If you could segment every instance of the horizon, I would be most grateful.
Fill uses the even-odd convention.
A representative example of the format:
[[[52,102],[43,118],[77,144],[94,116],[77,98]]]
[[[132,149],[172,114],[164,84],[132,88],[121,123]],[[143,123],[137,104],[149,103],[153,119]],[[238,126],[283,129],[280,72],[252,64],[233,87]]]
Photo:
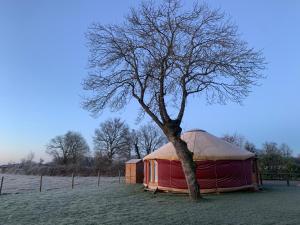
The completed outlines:
[[[82,0],[74,1],[43,1],[31,0],[22,2],[14,1],[3,1],[0,10],[0,24],[2,31],[0,38],[0,125],[0,165],[10,162],[18,162],[30,152],[35,152],[35,162],[42,158],[46,161],[50,159],[45,152],[45,145],[55,136],[64,134],[69,130],[80,132],[87,141],[92,150],[92,137],[99,124],[109,118],[119,117],[123,120],[132,128],[136,128],[146,122],[150,119],[146,117],[140,125],[135,122],[138,114],[137,105],[134,101],[120,112],[112,113],[106,110],[97,118],[91,117],[89,112],[82,109],[80,104],[85,93],[82,89],[81,83],[88,73],[87,67],[88,51],[84,34],[93,22],[100,22],[104,24],[121,22],[131,6],[137,6],[134,0],[101,2],[93,0],[87,3]],[[219,137],[225,134],[240,134],[260,148],[264,142],[287,143],[293,151],[294,156],[300,155],[300,145],[299,136],[300,116],[299,89],[300,81],[299,70],[300,47],[298,43],[300,36],[300,29],[297,22],[300,21],[300,2],[291,1],[287,4],[283,2],[273,2],[249,1],[237,2],[233,0],[224,2],[214,0],[208,2],[209,6],[218,8],[231,15],[232,19],[238,26],[242,39],[248,42],[251,47],[262,50],[267,62],[267,67],[262,73],[267,77],[260,81],[260,86],[253,87],[249,96],[243,101],[243,105],[232,103],[225,105],[208,105],[203,98],[190,98],[182,124],[183,131],[194,129],[202,129]],[[183,4],[188,8],[193,1]]]

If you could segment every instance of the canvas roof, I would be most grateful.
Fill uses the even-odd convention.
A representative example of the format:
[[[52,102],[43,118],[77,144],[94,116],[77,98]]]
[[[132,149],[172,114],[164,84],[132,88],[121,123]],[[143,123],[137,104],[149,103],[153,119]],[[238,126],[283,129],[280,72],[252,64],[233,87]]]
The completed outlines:
[[[255,156],[255,154],[231,144],[205,131],[201,130],[195,130],[186,132],[182,135],[182,139],[187,142],[188,149],[194,153],[193,158],[195,160],[244,160]],[[169,142],[150,154],[144,157],[143,160],[156,159],[179,160],[176,153],[172,143]]]

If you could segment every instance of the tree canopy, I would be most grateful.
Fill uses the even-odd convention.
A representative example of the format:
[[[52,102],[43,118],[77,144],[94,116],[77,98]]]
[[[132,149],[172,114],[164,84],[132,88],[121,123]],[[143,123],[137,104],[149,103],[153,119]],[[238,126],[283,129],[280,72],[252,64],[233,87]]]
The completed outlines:
[[[62,164],[68,164],[72,163],[73,164],[79,163],[81,159],[88,154],[89,151],[89,147],[86,141],[79,132],[68,131],[66,134],[57,136],[55,138],[51,139],[49,143],[47,144],[47,148],[46,152],[53,157],[54,161],[59,163]]]
[[[236,25],[231,22],[222,11],[210,9],[206,4],[195,4],[191,11],[184,10],[181,6],[181,2],[176,0],[169,0],[160,5],[153,4],[153,2],[143,2],[139,9],[132,9],[122,25],[103,25],[99,23],[92,24],[87,34],[88,44],[90,52],[89,64],[90,68],[90,74],[84,83],[84,89],[93,91],[93,95],[87,96],[84,107],[96,114],[108,107],[114,110],[122,109],[133,97],[139,102],[143,110],[150,115],[158,125],[162,126],[164,122],[172,119],[181,121],[183,117],[187,98],[194,94],[201,94],[210,103],[217,102],[224,103],[229,100],[239,102],[249,94],[251,86],[257,84],[257,80],[263,76],[259,73],[264,67],[264,59],[261,53],[256,51],[240,38]],[[177,108],[177,113],[172,116],[168,108]]]
[[[95,150],[102,154],[106,156],[110,161],[116,158],[122,159],[126,159],[130,158],[131,143],[129,127],[119,118],[113,118],[115,119],[110,119],[100,124],[100,127],[95,130],[95,135],[93,139],[94,140]]]

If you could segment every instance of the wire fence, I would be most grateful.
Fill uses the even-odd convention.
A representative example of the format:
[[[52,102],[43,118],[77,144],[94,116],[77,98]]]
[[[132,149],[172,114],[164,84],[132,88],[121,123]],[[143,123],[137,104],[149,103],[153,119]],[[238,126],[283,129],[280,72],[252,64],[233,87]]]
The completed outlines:
[[[295,181],[300,181],[300,173],[262,173],[262,178],[265,180],[287,180],[287,179]]]
[[[70,190],[78,188],[89,187],[108,188],[112,185],[125,183],[125,178],[122,173],[122,171],[119,171],[119,176],[115,177],[102,176],[99,171],[97,176],[79,176],[73,173],[72,176],[46,176],[26,175],[4,174],[0,174],[0,195],[7,194],[16,194],[26,192],[42,192],[61,189]],[[260,176],[262,185],[271,183],[275,184],[288,185],[286,186],[295,185],[300,186],[299,174],[283,173],[262,173]]]
[[[266,181],[277,181],[277,183],[281,183],[286,182],[286,185],[289,186],[292,184],[298,184],[297,180],[298,181],[300,181],[300,173],[262,173],[260,176],[261,181],[262,185],[264,183],[263,180]]]
[[[4,174],[0,174],[0,195],[7,194],[16,194],[26,192],[42,192],[60,189],[70,190],[78,188],[88,187],[92,187],[105,188],[111,185],[116,184],[120,184],[125,183],[125,178],[119,172],[119,176],[115,177],[110,177],[102,176],[98,172],[98,176],[94,176],[84,177],[74,174],[71,176],[66,176],[62,177],[58,176],[44,176],[26,175]]]

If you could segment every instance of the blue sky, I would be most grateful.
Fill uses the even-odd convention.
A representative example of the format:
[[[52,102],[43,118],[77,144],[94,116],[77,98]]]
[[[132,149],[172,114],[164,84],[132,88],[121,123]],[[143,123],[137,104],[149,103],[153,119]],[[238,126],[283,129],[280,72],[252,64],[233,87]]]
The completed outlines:
[[[45,153],[45,146],[50,139],[69,130],[80,131],[91,145],[92,136],[95,128],[105,119],[116,116],[123,118],[133,128],[138,126],[135,122],[137,113],[136,104],[131,104],[125,109],[117,113],[104,112],[99,118],[92,118],[89,113],[80,108],[81,97],[84,93],[81,86],[82,80],[87,74],[87,60],[88,54],[84,34],[91,23],[100,22],[104,24],[120,22],[128,11],[129,7],[137,5],[138,1],[128,0],[90,1],[78,0],[54,0],[50,1],[38,0],[17,1],[13,0],[0,0],[0,164],[10,161],[18,161],[31,151],[35,152],[37,161],[40,157],[49,159]],[[261,81],[261,86],[255,87],[242,106],[232,103],[225,105],[208,105],[201,99],[190,99],[183,123],[184,130],[195,128],[202,128],[218,136],[228,133],[238,132],[260,147],[264,141],[286,142],[293,150],[295,155],[300,154],[300,88],[300,2],[295,0],[279,1],[262,1],[256,0],[242,1],[230,0],[224,1],[212,0],[207,3],[213,7],[219,7],[231,16],[238,26],[243,39],[257,49],[262,49],[268,63],[267,68],[263,73],[268,77]],[[184,1],[187,8],[194,1]]]

